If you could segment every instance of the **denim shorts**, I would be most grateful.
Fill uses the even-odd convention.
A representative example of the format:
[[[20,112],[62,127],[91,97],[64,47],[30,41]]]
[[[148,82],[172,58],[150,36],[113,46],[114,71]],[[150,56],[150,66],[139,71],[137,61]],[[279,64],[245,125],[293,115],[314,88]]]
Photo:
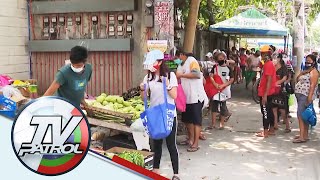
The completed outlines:
[[[298,94],[295,94],[297,101],[298,108],[297,109],[297,116],[300,117],[302,116],[302,112],[307,108],[307,96],[306,96],[302,94],[296,93]]]

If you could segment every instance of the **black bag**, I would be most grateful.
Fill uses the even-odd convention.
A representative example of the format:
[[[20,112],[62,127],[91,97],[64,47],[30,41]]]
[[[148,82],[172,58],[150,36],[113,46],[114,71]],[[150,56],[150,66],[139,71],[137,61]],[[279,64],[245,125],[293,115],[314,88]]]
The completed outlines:
[[[286,84],[285,85],[285,89],[288,94],[294,94],[294,90],[292,85],[290,84],[292,83],[288,83]]]

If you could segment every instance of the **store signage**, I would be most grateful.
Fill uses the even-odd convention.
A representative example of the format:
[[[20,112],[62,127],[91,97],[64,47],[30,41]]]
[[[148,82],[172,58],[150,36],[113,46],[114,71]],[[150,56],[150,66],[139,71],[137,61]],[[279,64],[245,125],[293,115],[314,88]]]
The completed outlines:
[[[264,27],[268,25],[268,23],[267,19],[250,19],[245,18],[241,19],[235,19],[228,21],[230,23],[226,24],[229,27],[238,27],[251,28],[256,27],[260,28]]]
[[[166,40],[148,40],[147,43],[147,47],[148,51],[157,50],[155,49],[162,51],[162,52],[166,52],[166,51],[168,47],[168,41]]]
[[[12,129],[12,145],[15,153],[20,162],[30,170],[36,173],[49,176],[53,176],[63,174],[70,171],[80,164],[83,159],[87,154],[90,143],[90,131],[87,119],[82,110],[62,98],[54,97],[42,97],[28,104],[17,116]]]

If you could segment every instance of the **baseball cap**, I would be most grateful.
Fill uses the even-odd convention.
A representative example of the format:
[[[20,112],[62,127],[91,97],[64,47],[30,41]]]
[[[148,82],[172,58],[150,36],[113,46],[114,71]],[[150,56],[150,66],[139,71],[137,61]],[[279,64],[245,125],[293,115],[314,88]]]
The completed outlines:
[[[209,51],[206,55],[206,57],[211,58],[213,57],[213,54],[210,52]]]
[[[213,52],[213,54],[222,52],[218,49],[215,49]]]
[[[149,52],[145,55],[145,60],[143,64],[144,65],[144,69],[145,69],[149,70],[157,60],[163,60],[164,58],[164,53],[162,51],[158,50],[153,50]]]

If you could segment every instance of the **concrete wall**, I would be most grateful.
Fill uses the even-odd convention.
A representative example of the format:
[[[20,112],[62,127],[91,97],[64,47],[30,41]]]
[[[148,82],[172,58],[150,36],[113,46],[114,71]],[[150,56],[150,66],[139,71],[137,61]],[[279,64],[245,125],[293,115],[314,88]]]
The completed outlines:
[[[25,79],[29,78],[29,59],[26,45],[28,41],[28,30],[27,9],[26,0],[1,0],[0,3],[0,74],[7,74],[13,78],[20,79]]]

